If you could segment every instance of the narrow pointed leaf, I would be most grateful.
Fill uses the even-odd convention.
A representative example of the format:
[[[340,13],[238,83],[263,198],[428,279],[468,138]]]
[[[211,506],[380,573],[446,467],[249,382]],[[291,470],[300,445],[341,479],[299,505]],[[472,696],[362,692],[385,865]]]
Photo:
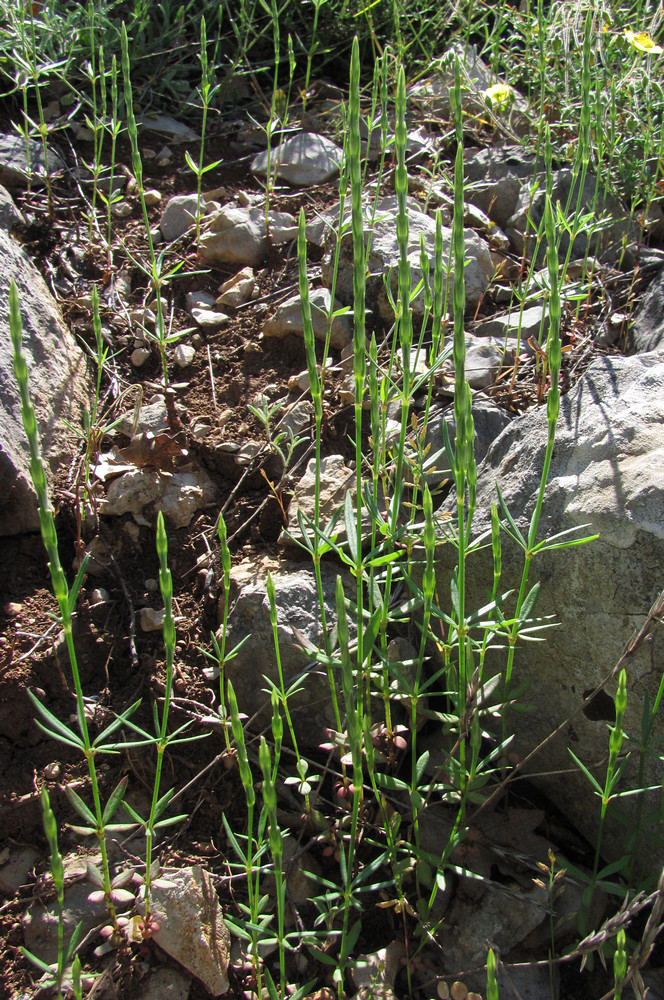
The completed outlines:
[[[498,484],[496,484],[496,488],[501,508],[512,530],[513,536],[524,549],[528,546],[522,533],[516,524],[510,512],[502,495],[502,493]]]
[[[520,620],[525,622],[529,619],[534,608],[539,594],[540,587],[539,580],[532,588],[524,600],[520,614]]]
[[[127,801],[123,801],[122,804],[123,808],[135,823],[145,827],[146,822],[138,813]]]
[[[54,971],[52,967],[34,955],[25,947],[21,946],[20,950],[24,957],[36,968],[53,979]]]
[[[81,748],[83,747],[83,742],[77,734],[63,723],[41,703],[37,697],[30,691],[28,691],[28,696],[33,706],[38,712],[53,732],[58,734],[72,744]]]
[[[97,821],[95,816],[83,800],[75,791],[71,786],[65,786],[65,793],[71,805],[80,816],[96,830],[97,826]]]
[[[175,787],[167,791],[158,801],[155,807],[154,815],[154,819],[157,819],[164,811],[175,793]]]
[[[80,589],[85,578],[90,557],[89,553],[86,553],[82,561],[73,584],[69,592],[68,599],[68,607],[70,615],[73,614]]]
[[[109,798],[103,813],[102,821],[105,826],[110,821],[120,804],[122,800],[126,790],[128,782],[128,776],[125,776],[118,784]]]
[[[141,703],[141,699],[138,699],[135,703],[130,706],[120,715],[119,715],[97,736],[93,742],[93,746],[98,747],[104,744],[109,736],[128,721],[129,717],[137,710]]]

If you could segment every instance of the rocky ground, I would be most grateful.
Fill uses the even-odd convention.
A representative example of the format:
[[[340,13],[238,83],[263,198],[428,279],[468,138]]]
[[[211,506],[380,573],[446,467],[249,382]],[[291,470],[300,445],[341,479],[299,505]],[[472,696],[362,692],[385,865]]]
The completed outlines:
[[[179,869],[200,865],[210,872],[224,908],[234,906],[223,817],[238,831],[244,823],[243,792],[214,715],[219,693],[205,653],[219,624],[220,566],[215,524],[222,510],[234,563],[233,612],[267,565],[285,580],[307,562],[281,533],[295,529],[294,510],[306,506],[307,484],[301,482],[312,454],[312,412],[306,393],[306,361],[297,305],[297,258],[293,225],[302,207],[308,220],[310,283],[325,304],[325,276],[331,245],[319,220],[338,205],[338,99],[331,87],[310,107],[307,131],[327,134],[329,167],[312,179],[291,174],[270,193],[270,234],[265,231],[265,187],[260,170],[261,135],[244,116],[209,128],[205,160],[220,163],[203,178],[209,219],[198,248],[192,222],[192,176],[184,150],[194,151],[195,133],[174,134],[172,120],[140,128],[148,217],[166,273],[175,272],[162,292],[173,342],[166,347],[168,389],[154,335],[155,294],[146,275],[146,234],[127,142],[117,145],[123,196],[113,207],[112,252],[106,250],[102,217],[89,230],[90,190],[84,179],[91,148],[86,136],[53,138],[63,163],[54,180],[51,214],[44,187],[15,180],[10,193],[19,212],[11,233],[40,271],[77,343],[94,349],[91,291],[98,288],[103,342],[108,348],[95,433],[74,443],[55,480],[53,494],[63,565],[71,570],[84,547],[94,556],[76,611],[76,641],[91,721],[99,725],[140,697],[147,722],[150,704],[163,690],[163,651],[154,510],[166,512],[177,634],[175,717],[208,736],[170,755],[163,780],[180,791],[179,808],[188,817],[161,842],[162,863]],[[39,534],[7,528],[0,542],[0,824],[3,834],[0,869],[3,997],[33,996],[33,973],[18,949],[24,943],[39,955],[51,948],[41,913],[50,896],[38,790],[47,783],[58,819],[72,819],[63,786],[86,787],[80,759],[39,732],[26,691],[38,692],[63,720],[74,712],[66,652],[52,616],[56,608]],[[516,148],[508,129],[479,114],[467,130],[467,178],[475,187],[468,204],[468,367],[479,411],[486,407],[486,427],[478,420],[479,449],[485,449],[513,415],[538,409],[546,388],[538,381],[536,342],[547,318],[535,299],[519,334],[508,308],[530,248],[518,237],[524,178],[533,173],[533,162]],[[587,291],[583,299],[566,303],[563,324],[563,390],[573,387],[594,359],[632,349],[630,330],[642,296],[660,262],[657,229],[637,242],[623,208],[613,204],[615,254],[598,249],[590,280],[579,262],[567,277]],[[583,864],[590,855],[571,824],[525,783],[506,807],[477,826],[479,869],[487,881],[524,886],[532,877],[509,854],[543,855],[552,841]],[[449,221],[450,142],[439,105],[424,91],[413,101],[409,143],[413,223],[431,238],[429,209],[438,204]],[[325,389],[324,447],[331,507],[338,501],[339,483],[351,473],[353,417],[344,352],[350,340],[348,318],[335,321]],[[130,960],[123,951],[102,996],[147,997],[147,982],[167,955],[147,943]],[[326,872],[337,807],[330,777],[320,800],[330,827],[320,835],[302,829],[295,802],[283,798],[283,823],[307,839],[309,863]],[[503,922],[503,952],[523,962],[546,958],[546,923],[528,917],[513,903],[515,929]],[[105,788],[127,773],[137,808],[151,791],[153,756],[139,749],[101,765]],[[384,350],[391,325],[381,275],[390,266],[389,221],[382,232],[377,222],[371,328]],[[359,952],[371,954],[403,937],[400,917],[390,909],[367,906]],[[87,893],[79,837],[63,828],[61,844],[72,889]],[[199,981],[169,965],[170,983],[183,976],[181,995],[197,1000],[209,995]],[[442,970],[429,955],[417,981],[421,996],[430,996]],[[241,960],[230,967],[231,996],[248,995],[252,984]],[[439,418],[450,404],[449,370],[437,377],[434,413]],[[456,900],[456,928],[491,909]],[[589,994],[563,966],[561,995],[569,999]],[[378,196],[394,198],[389,152]],[[259,688],[263,662],[255,645],[250,654],[262,668],[244,679],[247,690]],[[280,447],[295,443],[287,465],[271,442],[290,425]],[[500,842],[512,859],[499,861],[481,844]],[[471,967],[477,956],[458,946],[459,971]],[[438,180],[430,182],[432,163],[440,156],[445,165]],[[242,709],[249,716],[261,707],[246,695]],[[372,153],[366,182],[377,176],[378,160]],[[119,846],[120,856],[130,861],[135,845]],[[600,969],[592,996],[607,988]],[[344,299],[344,254],[337,298]],[[269,413],[269,434],[255,410]],[[482,944],[496,924],[476,932]],[[301,598],[285,589],[284,606]],[[531,965],[526,974],[531,985],[540,973]],[[282,154],[291,167],[298,150]],[[405,995],[402,973],[396,991]]]

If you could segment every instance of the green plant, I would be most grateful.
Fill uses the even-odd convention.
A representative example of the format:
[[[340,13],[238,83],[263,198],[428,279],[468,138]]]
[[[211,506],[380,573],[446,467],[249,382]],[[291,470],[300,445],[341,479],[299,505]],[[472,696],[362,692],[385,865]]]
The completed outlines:
[[[109,347],[105,342],[103,336],[97,288],[93,287],[91,295],[93,331],[95,340],[94,351],[88,344],[84,344],[86,352],[94,364],[95,378],[90,406],[84,409],[82,433],[84,445],[84,452],[77,478],[76,490],[77,496],[77,533],[76,548],[80,553],[84,548],[81,532],[88,504],[95,506],[96,498],[91,483],[92,469],[98,457],[104,436],[115,428],[120,422],[121,418],[112,418],[111,413],[102,410],[102,384],[105,373],[105,366],[112,358],[109,354]]]
[[[194,161],[188,151],[185,152],[185,159],[189,167],[195,175],[197,184],[197,202],[195,232],[195,242],[198,249],[200,239],[201,205],[201,189],[203,176],[218,166],[221,161],[215,161],[204,166],[204,155],[207,119],[210,105],[216,94],[220,93],[221,85],[217,84],[213,86],[213,71],[209,68],[207,49],[207,32],[205,18],[202,16],[200,24],[200,46],[201,78],[200,93],[202,109],[201,140],[198,164]],[[219,19],[221,19],[222,8],[219,6]]]
[[[11,17],[20,44],[13,51],[13,58],[16,68],[16,85],[22,91],[23,105],[23,125],[16,128],[24,136],[28,175],[28,184],[32,182],[31,167],[31,157],[29,141],[32,136],[37,136],[41,143],[44,169],[44,180],[46,188],[48,217],[52,220],[54,211],[52,192],[52,180],[49,166],[48,125],[45,117],[41,91],[44,76],[56,71],[66,69],[67,62],[63,61],[56,65],[49,63],[44,64],[41,51],[37,41],[33,4],[20,0],[16,14]],[[31,83],[37,107],[37,122],[28,115],[28,87]]]
[[[81,963],[76,951],[82,935],[83,921],[78,923],[69,941],[65,945],[64,934],[64,870],[61,855],[58,848],[57,823],[51,807],[47,790],[43,788],[40,793],[44,829],[50,850],[50,868],[57,899],[58,917],[57,939],[58,955],[55,967],[44,962],[24,947],[20,948],[23,954],[46,978],[42,985],[47,987],[52,985],[57,992],[58,1000],[62,1000],[64,990],[70,984],[77,1000],[81,1000],[82,995],[81,982]]]
[[[107,176],[108,188],[106,193],[101,187],[98,191],[99,197],[106,207],[106,224],[107,264],[110,268],[112,262],[112,206],[122,199],[121,191],[114,188],[117,142],[122,130],[122,125],[118,114],[117,60],[115,54],[112,56],[110,73],[111,85],[111,117],[107,120],[107,84],[104,63],[103,46],[99,48],[99,73],[101,104],[101,111],[103,127],[109,132],[111,142],[110,163]],[[97,146],[98,152],[95,162],[95,172],[98,159],[101,155],[101,138]]]
[[[317,764],[303,758],[291,698],[305,678],[290,684],[283,675],[273,579],[266,580],[278,678],[271,686],[272,721],[256,753],[224,670],[241,645],[228,650],[231,550],[223,516],[217,521],[223,582],[222,625],[205,655],[218,673],[225,765],[237,767],[247,806],[247,830],[241,835],[224,816],[239,904],[228,922],[248,946],[259,994],[264,987],[272,999],[292,991],[290,956],[304,947],[332,971],[340,997],[346,988],[345,972],[361,948],[366,895],[393,909],[408,949],[408,990],[415,992],[411,965],[438,930],[434,904],[450,872],[465,874],[454,860],[474,806],[481,806],[506,786],[508,748],[515,716],[514,666],[522,644],[548,624],[534,617],[538,592],[530,567],[541,552],[587,541],[570,534],[539,539],[560,404],[562,309],[597,301],[595,280],[572,285],[566,277],[577,236],[598,234],[606,222],[595,211],[606,190],[623,196],[641,219],[660,193],[664,144],[659,127],[664,99],[654,72],[661,21],[649,4],[555,4],[415,3],[405,0],[355,9],[345,0],[312,0],[312,5],[266,0],[155,6],[141,0],[133,5],[81,4],[84,30],[57,4],[0,6],[10,28],[0,38],[1,67],[10,67],[8,45],[14,44],[25,135],[47,136],[40,99],[46,85],[66,75],[94,133],[92,223],[98,196],[107,207],[108,267],[111,263],[113,176],[122,104],[117,87],[117,55],[121,54],[127,129],[145,229],[146,258],[138,262],[156,298],[156,334],[165,387],[168,383],[167,346],[180,336],[161,297],[183,266],[156,252],[149,227],[135,109],[183,98],[198,84],[202,117],[200,155],[186,160],[197,181],[197,243],[203,177],[207,116],[214,109],[224,114],[224,75],[245,74],[258,94],[269,80],[266,221],[272,194],[275,151],[288,127],[292,86],[302,84],[302,111],[310,112],[310,84],[343,49],[350,30],[358,31],[350,52],[351,87],[343,127],[345,141],[331,298],[344,239],[353,243],[353,486],[326,525],[321,522],[320,477],[316,477],[313,517],[298,513],[299,543],[311,556],[320,605],[320,645],[305,650],[328,674],[334,728],[327,767],[336,802],[330,818],[320,816]],[[499,493],[486,534],[476,538],[476,477],[472,397],[465,372],[464,205],[463,145],[470,128],[512,130],[512,87],[519,87],[539,109],[535,151],[546,163],[531,183],[531,199],[544,205],[542,222],[529,227],[513,300],[520,310],[544,298],[551,324],[535,338],[538,402],[547,407],[548,438],[534,512],[526,530]],[[154,733],[133,724],[126,712],[94,740],[89,734],[69,627],[85,564],[70,589],[57,558],[57,539],[42,472],[35,464],[43,529],[72,664],[79,730],[63,725],[43,704],[34,706],[47,730],[79,750],[88,763],[94,808],[72,794],[72,805],[99,840],[103,864],[90,875],[109,907],[127,900],[126,873],[111,879],[103,845],[124,790],[122,782],[102,805],[94,757],[117,750],[118,726],[135,734],[129,745],[154,746],[158,761],[148,817],[127,811],[146,833],[146,861],[139,935],[151,933],[150,893],[161,867],[156,855],[158,830],[180,818],[166,816],[173,792],[162,793],[164,759],[189,734],[170,730],[175,650],[173,595],[163,517],[158,521],[157,544],[164,606],[165,696],[154,708]],[[409,227],[406,80],[431,71],[437,45],[453,35],[473,44],[510,81],[489,89],[495,115],[476,122],[463,115],[459,66],[455,67],[455,119],[432,173],[440,170],[452,142],[454,209],[451,252],[444,254],[442,215],[437,213],[433,261],[421,243],[417,281]],[[319,887],[315,928],[286,932],[287,874],[278,797],[284,785],[303,797],[307,828],[330,862],[324,876],[312,874]],[[625,684],[621,677],[604,784],[591,777],[601,802],[600,832],[586,902],[599,884],[621,895],[634,879],[634,845],[651,824],[641,804],[624,859],[602,868],[602,828],[620,802]],[[367,267],[379,195],[393,177],[398,206],[395,221],[400,253],[395,286],[385,288],[395,316],[384,331],[367,308]],[[326,343],[315,342],[311,317],[304,209],[299,220],[298,273],[314,424],[314,466],[320,470],[327,402],[326,368],[334,306],[330,307]],[[453,361],[455,435],[434,455],[426,440],[438,372],[448,357]],[[85,428],[84,491],[107,418],[100,410],[101,383],[109,358],[93,295],[96,383]],[[292,468],[301,439],[274,423],[280,407],[263,397],[249,408],[264,429],[268,450]],[[453,821],[437,855],[422,850],[420,831],[422,813],[433,800],[452,808]],[[615,995],[629,978],[625,933],[614,922],[578,952],[614,944]],[[630,741],[639,758],[641,792],[646,756],[661,753],[654,735],[664,681],[652,706],[644,702],[640,737]],[[502,540],[506,535],[523,551],[523,569],[514,598],[503,581]],[[423,719],[440,728],[447,748],[442,766],[433,774],[418,729]],[[475,555],[490,546],[486,605],[469,605]],[[380,130],[381,157],[372,193],[361,141],[363,125]],[[322,559],[343,569],[333,612],[324,606]],[[554,203],[553,163],[571,167],[570,195],[565,204]],[[551,962],[555,957],[553,899],[562,873],[548,872]],[[436,571],[440,545],[452,546],[456,565],[449,578]],[[111,136],[109,195],[101,190],[104,130]],[[487,954],[487,998],[497,1000],[496,955]],[[55,982],[58,989],[72,953],[61,943]],[[592,206],[583,204],[584,181],[595,174]],[[208,62],[208,26],[218,19],[213,58]],[[395,655],[391,644],[408,634],[412,650]],[[263,961],[263,950],[276,945],[276,962]],[[107,65],[113,106],[108,119]],[[419,319],[414,304],[420,294],[425,304]],[[447,479],[432,487],[434,469]],[[368,822],[368,798],[377,804]]]
[[[53,510],[49,500],[35,412],[30,396],[27,365],[22,346],[22,324],[16,284],[12,281],[9,294],[10,320],[14,370],[21,398],[21,416],[30,452],[30,471],[38,502],[42,538],[49,560],[49,568],[55,596],[58,603],[76,697],[76,715],[78,732],[63,723],[30,691],[29,697],[39,717],[37,724],[47,735],[79,751],[87,764],[93,801],[92,811],[71,786],[66,786],[66,793],[72,807],[87,825],[71,828],[83,836],[96,836],[101,856],[101,889],[113,923],[116,919],[114,888],[111,881],[106,839],[109,830],[123,830],[128,828],[126,824],[111,824],[112,818],[121,804],[128,780],[124,777],[112,792],[104,807],[101,796],[96,761],[98,754],[113,754],[118,752],[117,731],[126,724],[139,705],[137,701],[120,714],[93,740],[90,735],[73,634],[73,612],[86,573],[88,558],[83,559],[73,584],[69,586],[60,561]]]
[[[555,988],[553,977],[553,961],[556,956],[555,934],[556,928],[556,903],[565,890],[563,881],[566,874],[566,868],[555,869],[556,857],[550,848],[548,854],[549,861],[548,865],[543,862],[538,862],[538,868],[546,877],[546,881],[539,878],[534,879],[534,884],[545,890],[548,898],[550,944],[549,955],[550,987],[553,992]]]
[[[186,723],[169,733],[169,716],[173,691],[173,677],[176,636],[172,606],[173,602],[172,574],[168,566],[168,543],[163,514],[159,510],[157,521],[156,547],[159,559],[159,585],[164,604],[163,635],[166,657],[166,675],[161,716],[155,702],[153,709],[154,736],[131,722],[130,727],[143,738],[145,744],[154,744],[157,756],[149,816],[145,819],[128,803],[124,802],[124,808],[135,823],[139,824],[145,830],[146,846],[145,876],[141,889],[144,899],[144,913],[141,930],[146,937],[150,936],[152,924],[150,909],[151,885],[159,870],[159,866],[153,864],[153,852],[156,832],[166,827],[182,822],[184,815],[164,816],[166,810],[175,793],[175,787],[161,795],[161,780],[165,754],[172,747],[203,738],[205,734],[182,736],[189,724]]]
[[[617,933],[616,938],[616,946],[613,961],[613,966],[615,986],[615,991],[614,995],[617,1000],[621,1000],[622,994],[622,985],[624,981],[627,969],[626,935],[625,930],[621,928]]]
[[[487,954],[487,993],[486,1000],[499,1000],[499,994],[496,977],[496,961],[495,952],[490,948]]]
[[[219,679],[220,716],[225,723],[224,733],[227,755],[232,756],[231,742],[228,727],[230,723],[226,700],[226,683],[225,668],[227,663],[235,657],[250,636],[248,635],[228,651],[226,649],[230,600],[231,568],[231,555],[227,540],[227,528],[223,517],[220,513],[218,520],[217,531],[220,546],[222,566],[223,604],[222,620],[220,629],[221,641],[218,640],[215,633],[211,634],[212,654],[203,647],[198,647],[204,656],[216,665],[207,674],[209,680]]]
[[[261,394],[254,404],[248,404],[248,409],[258,420],[265,435],[268,449],[280,458],[284,470],[288,469],[291,464],[295,452],[306,438],[296,435],[289,423],[285,420],[278,421],[277,426],[273,427],[274,422],[284,408],[284,401],[281,399],[272,404],[266,396]]]
[[[623,723],[627,702],[627,685],[626,672],[624,668],[620,671],[615,699],[615,723],[611,730],[609,744],[609,753],[603,787],[597,780],[586,765],[569,748],[569,753],[577,766],[588,781],[601,803],[599,825],[595,848],[592,876],[584,893],[584,904],[590,908],[595,889],[599,885],[622,896],[622,888],[607,881],[608,876],[617,874],[627,866],[628,858],[624,857],[605,866],[600,870],[601,851],[604,828],[609,808],[628,761],[628,756],[620,757],[621,748],[623,740]],[[584,932],[587,928],[582,919],[581,928]]]

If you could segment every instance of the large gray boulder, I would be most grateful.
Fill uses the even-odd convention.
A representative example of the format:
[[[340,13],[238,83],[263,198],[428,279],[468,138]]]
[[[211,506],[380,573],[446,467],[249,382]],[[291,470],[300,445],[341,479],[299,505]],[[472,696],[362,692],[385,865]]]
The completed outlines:
[[[300,750],[312,751],[328,738],[326,728],[336,729],[330,686],[325,668],[316,663],[300,643],[298,635],[310,646],[324,647],[315,577],[310,561],[286,565],[275,560],[246,559],[231,570],[231,584],[234,601],[228,624],[226,648],[230,649],[246,638],[238,654],[226,664],[225,673],[234,686],[240,711],[250,717],[252,730],[269,729],[272,714],[268,679],[279,686],[279,679],[266,585],[268,570],[274,580],[279,648],[284,681],[288,689],[301,676],[302,682],[299,691],[289,696],[288,704]],[[339,567],[323,562],[321,570],[327,624],[329,629],[337,620],[335,594]]]
[[[664,268],[657,275],[649,287],[640,304],[634,317],[634,323],[629,335],[629,345],[632,352],[639,353],[664,348]]]
[[[607,677],[664,584],[664,353],[653,352],[630,358],[608,357],[596,360],[576,387],[562,399],[556,442],[537,540],[576,527],[580,536],[599,533],[599,539],[586,545],[539,554],[532,559],[529,583],[542,582],[536,615],[555,615],[560,627],[546,630],[546,642],[519,642],[514,662],[513,689],[525,682],[528,689],[520,700],[530,711],[510,714],[514,750],[524,758],[566,719],[565,728],[525,768],[592,844],[597,836],[600,804],[568,755],[569,746],[603,785],[616,679],[584,710],[584,698]],[[475,537],[490,527],[490,511],[498,483],[514,519],[526,535],[537,494],[547,436],[546,410],[515,418],[493,444],[478,471],[477,512],[472,526]],[[628,706],[623,729],[638,740],[644,695],[654,704],[664,661],[664,631],[659,630],[628,661]],[[483,606],[492,580],[491,548],[469,558],[469,611]],[[501,590],[519,586],[524,553],[504,535]],[[603,854],[613,860],[625,853],[626,830],[616,819],[610,819],[604,833]],[[664,847],[640,836],[636,845],[642,871],[664,861]],[[447,579],[456,559],[452,545],[443,545],[438,570],[439,581]],[[645,784],[661,785],[661,759],[646,758]],[[620,789],[636,786],[637,754],[634,748]],[[638,798],[633,795],[619,802],[633,827]],[[504,669],[506,655],[503,650],[486,659],[493,673]],[[664,724],[659,720],[654,736],[664,737]]]
[[[14,375],[8,313],[8,299],[11,279],[17,283],[23,324],[23,344],[29,370],[30,388],[36,413],[47,474],[51,482],[58,471],[71,465],[79,445],[76,429],[82,426],[82,412],[86,403],[86,365],[84,357],[59,315],[56,304],[41,276],[21,248],[11,237],[5,228],[0,227],[0,297],[3,307],[0,313],[0,536],[39,529],[37,503],[30,476],[28,446],[21,420],[19,392]]]
[[[366,290],[368,309],[376,308],[386,322],[394,321],[394,312],[384,285],[389,276],[392,297],[396,301],[398,294],[398,275],[399,251],[395,222],[398,205],[397,196],[388,196],[379,200],[373,212],[373,201],[365,205],[365,241],[368,246]],[[464,229],[466,266],[464,270],[467,310],[474,309],[482,298],[495,272],[488,245],[474,230]],[[420,242],[422,237],[429,260],[429,280],[433,283],[436,223],[432,217],[424,213],[415,199],[409,197],[407,201],[409,228],[408,257],[411,268],[411,288],[415,288],[422,278]],[[353,275],[354,271],[352,235],[348,233],[341,238],[339,264],[336,278],[335,295],[344,305],[351,305],[353,300]],[[322,280],[327,287],[331,287],[335,272],[335,248],[333,244],[322,264]],[[444,265],[449,259],[453,231],[447,227],[442,227],[442,255]],[[411,304],[414,315],[421,317],[424,312],[424,292],[420,291]],[[451,290],[453,278],[449,278],[449,303],[452,299]]]
[[[490,447],[504,429],[512,421],[512,416],[504,409],[485,397],[476,396],[473,401],[473,415],[475,431],[474,448],[475,459],[477,463],[482,461]],[[435,464],[435,470],[427,475],[427,482],[431,489],[439,485],[451,476],[445,452],[443,424],[447,424],[450,443],[454,444],[456,429],[453,401],[446,408],[433,413],[428,421],[425,443],[429,448],[428,457],[441,453],[439,459]]]
[[[579,227],[571,247],[570,260],[576,260],[590,254],[605,263],[616,264],[620,258],[624,242],[636,238],[636,228],[617,199],[603,188],[595,175],[588,173],[585,178],[583,188],[579,190],[579,181],[568,168],[553,172],[552,203],[559,203],[569,221],[574,220],[577,204],[584,221]],[[543,263],[546,255],[546,241],[542,240],[538,247],[534,233],[540,225],[544,216],[546,193],[545,176],[539,175],[539,188],[533,192],[528,184],[523,184],[513,216],[505,222],[504,228],[515,252],[520,255],[525,251],[530,258],[537,251],[537,263]],[[559,254],[562,258],[569,250],[570,234],[565,231],[560,235]]]
[[[269,158],[266,150],[260,153],[252,160],[251,171],[260,176],[266,177],[269,170],[275,176],[294,186],[302,187],[325,183],[338,174],[343,158],[343,152],[332,140],[314,133],[304,132],[287,139],[281,143],[274,143]]]
[[[44,153],[41,141],[30,139],[26,142],[24,138],[16,133],[1,133],[0,138],[0,184],[9,188],[26,188],[29,182],[42,184],[48,173],[51,177],[61,172],[65,165],[60,156],[51,148],[47,148],[47,160],[44,159]]]

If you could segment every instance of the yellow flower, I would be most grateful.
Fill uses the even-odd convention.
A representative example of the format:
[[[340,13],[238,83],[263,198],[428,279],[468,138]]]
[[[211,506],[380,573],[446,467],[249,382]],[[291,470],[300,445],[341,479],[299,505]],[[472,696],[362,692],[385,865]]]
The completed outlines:
[[[645,32],[637,33],[629,29],[624,29],[624,35],[628,43],[635,49],[643,53],[651,55],[662,54],[664,51],[660,45],[656,44],[650,36]]]
[[[515,97],[514,90],[510,85],[506,84],[496,83],[484,91],[484,97],[489,100],[496,110],[504,110],[513,102]]]

